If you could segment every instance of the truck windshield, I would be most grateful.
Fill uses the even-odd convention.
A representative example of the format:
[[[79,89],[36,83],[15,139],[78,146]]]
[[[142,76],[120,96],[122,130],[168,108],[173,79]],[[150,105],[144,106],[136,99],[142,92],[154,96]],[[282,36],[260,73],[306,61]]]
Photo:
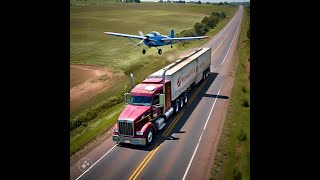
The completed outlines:
[[[151,106],[152,100],[152,96],[131,96],[131,100],[130,100],[129,104],[136,105]]]

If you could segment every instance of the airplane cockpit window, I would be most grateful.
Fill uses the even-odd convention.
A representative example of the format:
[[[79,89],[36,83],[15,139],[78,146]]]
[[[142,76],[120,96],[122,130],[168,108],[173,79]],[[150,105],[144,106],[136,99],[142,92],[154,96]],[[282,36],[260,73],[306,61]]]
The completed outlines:
[[[155,36],[160,36],[160,33],[153,31],[149,34],[151,34]]]

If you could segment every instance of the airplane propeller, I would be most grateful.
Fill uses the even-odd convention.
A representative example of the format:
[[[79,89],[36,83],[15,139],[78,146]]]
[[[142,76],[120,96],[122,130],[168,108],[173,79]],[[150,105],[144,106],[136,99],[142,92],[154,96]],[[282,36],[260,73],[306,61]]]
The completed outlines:
[[[148,38],[150,37],[146,35],[143,35],[145,34],[141,31],[139,31],[140,36],[141,36],[145,37],[137,44],[139,46],[145,39],[147,43],[148,42],[151,41],[156,42],[156,40]]]
[[[139,46],[145,39],[147,43],[148,42],[150,41],[149,36],[145,36],[143,32],[141,31],[137,32],[142,36],[144,37],[137,45]]]

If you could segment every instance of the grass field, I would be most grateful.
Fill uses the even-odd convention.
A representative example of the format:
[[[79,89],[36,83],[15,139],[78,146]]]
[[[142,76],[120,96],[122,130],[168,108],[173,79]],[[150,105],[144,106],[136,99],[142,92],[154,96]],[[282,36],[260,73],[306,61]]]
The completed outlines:
[[[135,83],[139,83],[148,75],[170,63],[181,52],[188,49],[197,47],[207,42],[209,40],[195,41],[189,43],[184,46],[176,45],[171,50],[170,46],[165,47],[161,47],[163,54],[159,56],[155,48],[149,49],[145,55],[141,54],[142,46],[138,47],[126,38],[107,36],[102,32],[109,31],[130,34],[138,34],[139,29],[145,33],[155,30],[167,36],[172,28],[175,30],[175,34],[180,33],[182,30],[191,29],[196,22],[200,22],[205,16],[209,16],[213,12],[218,12],[225,11],[228,17],[221,21],[216,28],[207,33],[212,36],[225,26],[237,9],[237,7],[229,6],[186,4],[139,3],[141,4],[129,3],[122,3],[98,1],[91,1],[87,0],[87,4],[93,3],[93,5],[70,6],[70,24],[70,64],[83,64],[103,66],[107,67],[111,71],[123,72],[124,76],[113,80],[117,82],[107,91],[100,93],[93,97],[70,114],[70,120],[87,109],[114,95],[120,95],[123,90],[130,86],[129,74],[133,73],[135,77]],[[106,132],[116,121],[119,114],[123,108],[123,103],[112,108],[104,110],[86,126],[81,126],[70,132],[70,141],[71,155],[96,137]],[[84,1],[71,1],[72,4],[86,2]]]
[[[250,49],[247,37],[247,30],[250,24],[249,17],[245,8],[242,24],[240,37],[237,50],[233,60],[239,61],[235,78],[234,85],[227,116],[221,137],[218,145],[217,152],[212,169],[211,179],[219,180],[222,179],[226,180],[241,179],[250,179],[250,102],[250,85],[248,73],[250,53]],[[244,105],[244,101],[247,101],[249,108]]]

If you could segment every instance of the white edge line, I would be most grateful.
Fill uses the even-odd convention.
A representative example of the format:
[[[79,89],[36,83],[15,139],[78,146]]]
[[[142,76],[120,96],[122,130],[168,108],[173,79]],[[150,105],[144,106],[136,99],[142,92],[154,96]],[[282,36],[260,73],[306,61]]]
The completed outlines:
[[[204,128],[203,129],[204,131],[206,127],[209,119],[211,115],[212,111],[214,107],[218,96],[219,96],[220,92],[221,89],[223,84],[222,84],[218,92],[217,97],[216,97],[213,105],[210,112],[205,124]]]
[[[221,64],[221,66],[224,62],[226,58],[233,43],[238,31],[240,28],[238,26],[236,32],[234,36],[230,46],[229,47],[227,52]],[[238,24],[239,25],[240,21],[241,22],[240,20]]]
[[[187,174],[192,162],[194,157],[196,153],[202,137],[202,135],[204,131],[208,121],[211,115],[213,109],[215,105],[215,103],[217,99],[217,97],[216,97],[213,105],[210,112],[205,125],[202,132],[201,133],[201,134],[196,147],[191,158],[187,168],[183,177],[182,180],[185,180]],[[219,96],[220,91],[223,85],[223,83],[220,87],[219,91],[218,92],[217,96]]]
[[[183,180],[185,180],[185,178],[189,169],[191,165],[191,163],[194,157],[199,145],[199,143],[202,137],[203,131],[202,132],[200,136],[199,140],[196,147],[191,159],[189,163],[185,173],[182,179]]]
[[[91,166],[89,167],[91,168],[89,168],[75,180],[78,180],[80,178],[87,172],[98,162],[105,156],[109,153],[115,148],[117,144],[115,145],[106,153],[99,159]]]

